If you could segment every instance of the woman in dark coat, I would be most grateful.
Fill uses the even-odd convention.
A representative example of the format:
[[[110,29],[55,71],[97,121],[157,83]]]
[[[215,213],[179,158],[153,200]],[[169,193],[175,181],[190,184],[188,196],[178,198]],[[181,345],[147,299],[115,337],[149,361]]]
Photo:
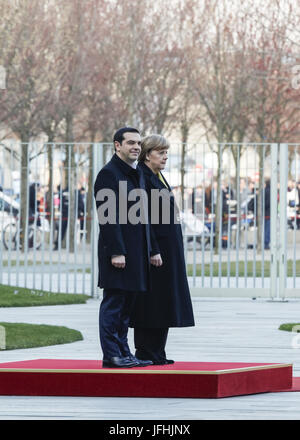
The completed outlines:
[[[157,365],[173,363],[174,361],[167,359],[165,349],[168,333],[170,327],[186,327],[195,325],[191,300],[186,271],[183,244],[183,239],[178,210],[171,188],[161,172],[165,167],[169,145],[168,141],[160,135],[152,135],[143,139],[141,153],[138,166],[143,172],[145,180],[145,187],[148,195],[149,217],[151,224],[151,248],[150,289],[145,295],[141,295],[137,298],[131,318],[130,327],[134,327],[134,339],[137,358],[151,360]],[[158,219],[154,222],[150,214],[154,214],[155,206],[151,201],[151,193],[154,189],[157,193],[162,190],[163,195],[159,200],[159,212]],[[169,217],[166,225],[165,208],[169,210]]]

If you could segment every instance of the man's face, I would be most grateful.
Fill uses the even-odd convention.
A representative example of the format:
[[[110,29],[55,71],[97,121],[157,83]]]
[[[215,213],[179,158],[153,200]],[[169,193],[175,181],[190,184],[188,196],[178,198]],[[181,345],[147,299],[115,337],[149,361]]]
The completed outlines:
[[[115,145],[116,151],[120,158],[124,160],[126,162],[131,163],[135,162],[138,158],[140,154],[141,150],[141,138],[140,134],[136,133],[126,132],[128,133],[124,133],[123,138],[124,138],[121,144],[119,142],[115,142]]]

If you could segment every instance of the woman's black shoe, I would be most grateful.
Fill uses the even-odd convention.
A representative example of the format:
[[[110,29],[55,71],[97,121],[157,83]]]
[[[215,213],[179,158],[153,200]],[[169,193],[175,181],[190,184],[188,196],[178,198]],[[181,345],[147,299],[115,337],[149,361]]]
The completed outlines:
[[[153,364],[156,365],[166,365],[175,363],[175,361],[174,360],[164,359],[166,360],[154,361],[153,360]]]
[[[131,360],[127,357],[123,358],[119,357],[113,357],[110,359],[103,359],[102,366],[104,368],[130,368],[139,366],[139,364],[137,361]]]

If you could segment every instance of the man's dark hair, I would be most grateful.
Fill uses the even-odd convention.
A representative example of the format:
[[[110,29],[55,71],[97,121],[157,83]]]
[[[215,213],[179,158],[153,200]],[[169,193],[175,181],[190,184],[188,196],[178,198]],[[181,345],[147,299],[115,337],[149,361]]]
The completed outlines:
[[[113,140],[113,142],[117,141],[118,142],[121,144],[124,139],[124,133],[130,132],[132,133],[136,133],[140,134],[140,133],[136,128],[130,127],[124,127],[119,129],[118,129],[114,135]]]

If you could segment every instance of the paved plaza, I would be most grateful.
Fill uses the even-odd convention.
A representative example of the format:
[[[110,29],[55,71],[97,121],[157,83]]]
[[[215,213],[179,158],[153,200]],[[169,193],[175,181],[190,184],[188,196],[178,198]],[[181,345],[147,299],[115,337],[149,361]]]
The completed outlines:
[[[194,328],[170,329],[167,357],[179,361],[262,362],[277,362],[294,363],[294,376],[300,376],[300,334],[278,331],[279,324],[287,322],[300,322],[300,301],[292,298],[287,302],[271,302],[266,299],[228,298],[200,298],[194,297],[193,301],[196,323]],[[286,392],[284,393],[268,393],[219,399],[137,398],[67,397],[36,397],[0,396],[0,419],[60,419],[137,420],[209,420],[226,419],[237,420],[241,419],[264,420],[279,419],[300,420],[300,392]],[[1,362],[43,358],[101,359],[98,334],[98,319],[99,299],[90,299],[85,305],[57,306],[22,308],[0,308],[0,321],[61,325],[82,331],[84,340],[70,344],[22,350],[1,351],[0,356]],[[129,335],[131,346],[133,333],[131,329]]]

